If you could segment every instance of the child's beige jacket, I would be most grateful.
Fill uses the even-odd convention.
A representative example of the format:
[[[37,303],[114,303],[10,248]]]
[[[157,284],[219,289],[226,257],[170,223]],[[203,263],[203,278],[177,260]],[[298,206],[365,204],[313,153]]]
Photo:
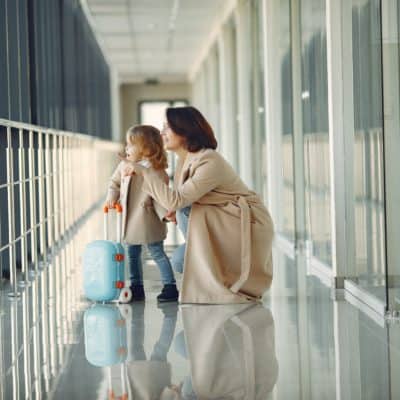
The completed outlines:
[[[166,223],[162,220],[168,211],[154,201],[149,195],[142,191],[143,180],[143,176],[124,176],[124,170],[128,164],[122,160],[114,172],[109,183],[107,200],[118,201],[122,204],[122,238],[124,243],[131,244],[147,244],[165,240],[167,233]],[[168,182],[168,176],[164,170],[156,171],[153,172],[158,175],[164,182]]]

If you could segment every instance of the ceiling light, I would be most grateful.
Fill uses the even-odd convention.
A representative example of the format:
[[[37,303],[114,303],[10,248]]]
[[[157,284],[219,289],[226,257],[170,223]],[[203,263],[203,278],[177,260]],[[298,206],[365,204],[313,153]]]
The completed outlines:
[[[158,85],[160,83],[158,79],[156,78],[147,78],[144,83],[148,85]]]

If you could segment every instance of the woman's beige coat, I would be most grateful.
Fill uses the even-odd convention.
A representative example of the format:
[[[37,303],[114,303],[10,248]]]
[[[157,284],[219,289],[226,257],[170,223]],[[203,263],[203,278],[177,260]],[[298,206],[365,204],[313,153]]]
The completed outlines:
[[[124,176],[124,170],[128,164],[122,160],[114,172],[110,180],[109,184],[107,200],[118,201],[122,204],[122,238],[124,243],[131,244],[147,244],[161,241],[165,239],[167,233],[166,224],[163,219],[167,211],[153,200],[148,194],[142,191],[143,177],[138,175],[132,176]],[[168,181],[168,176],[164,170],[153,170],[154,174],[162,182],[166,184]]]
[[[265,291],[269,288],[272,280],[272,255],[273,223],[267,210],[256,193],[249,190],[233,169],[217,151],[208,149],[188,154],[185,161],[178,164],[176,189],[171,189],[153,170],[145,170],[143,176],[145,181],[142,189],[169,211],[192,205],[189,219],[182,287],[180,301],[184,303],[241,303],[260,299]]]

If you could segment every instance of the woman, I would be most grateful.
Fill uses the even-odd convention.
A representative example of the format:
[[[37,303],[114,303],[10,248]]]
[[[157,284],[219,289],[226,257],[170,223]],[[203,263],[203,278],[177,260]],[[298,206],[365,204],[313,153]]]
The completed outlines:
[[[137,164],[132,164],[125,173],[143,175],[144,181],[142,189],[168,210],[176,211],[191,206],[187,230],[182,287],[180,302],[185,303],[240,303],[259,300],[272,281],[272,255],[273,223],[267,210],[256,193],[249,190],[226,160],[216,151],[217,143],[212,129],[200,112],[193,107],[167,108],[166,117],[167,122],[162,133],[166,149],[175,152],[179,158],[175,178],[175,188],[171,189],[154,171]]]

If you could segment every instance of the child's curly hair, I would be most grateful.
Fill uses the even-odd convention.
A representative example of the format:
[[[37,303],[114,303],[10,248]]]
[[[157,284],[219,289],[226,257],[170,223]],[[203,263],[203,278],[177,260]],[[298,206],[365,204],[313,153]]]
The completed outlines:
[[[163,143],[160,131],[156,128],[150,125],[137,125],[129,128],[126,134],[127,141],[132,145],[137,146],[139,157],[142,158],[146,158],[151,164],[154,169],[159,170],[168,168],[167,155]]]

